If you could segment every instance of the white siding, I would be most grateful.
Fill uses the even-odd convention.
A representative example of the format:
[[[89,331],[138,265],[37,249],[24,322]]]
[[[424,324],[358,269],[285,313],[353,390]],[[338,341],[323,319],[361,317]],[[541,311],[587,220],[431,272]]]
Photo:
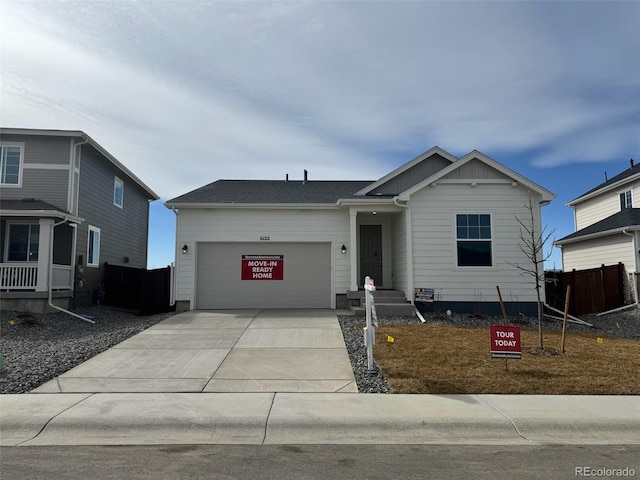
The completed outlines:
[[[624,191],[632,189],[632,200],[634,208],[640,208],[640,181],[636,181],[619,188],[611,190],[593,198],[580,203],[575,206],[576,231],[591,225],[620,211],[620,204],[619,195]]]
[[[346,255],[341,253],[341,245],[349,245],[349,213],[341,210],[302,210],[188,209],[181,209],[178,214],[176,275],[177,280],[176,299],[180,301],[190,301],[194,307],[196,246],[197,242],[257,242],[262,237],[269,237],[265,242],[331,242],[333,247],[334,265],[334,293],[344,293],[349,289],[350,277],[350,251]],[[186,244],[189,249],[188,255],[181,254],[181,248]]]
[[[393,281],[392,285],[394,289],[405,291],[408,298],[411,298],[413,292],[408,292],[407,277],[406,225],[406,211],[392,217],[392,262],[393,268],[392,273]]]
[[[567,244],[562,247],[563,271],[580,270],[594,268],[599,268],[602,264],[607,265],[616,264],[620,262],[624,264],[627,271],[635,271],[635,264],[632,237],[620,234],[575,243]]]
[[[468,184],[445,184],[423,189],[412,196],[410,202],[413,226],[413,248],[414,288],[433,288],[439,300],[465,302],[497,301],[496,286],[500,286],[504,301],[535,302],[535,291],[532,277],[521,276],[521,271],[508,263],[519,264],[526,268],[533,268],[519,248],[520,240],[520,228],[514,216],[526,222],[530,215],[527,205],[529,193],[526,189],[505,184],[479,184],[473,187]],[[455,217],[456,213],[491,213],[493,245],[493,267],[458,267],[455,228]],[[538,196],[534,196],[535,227],[540,232]]]

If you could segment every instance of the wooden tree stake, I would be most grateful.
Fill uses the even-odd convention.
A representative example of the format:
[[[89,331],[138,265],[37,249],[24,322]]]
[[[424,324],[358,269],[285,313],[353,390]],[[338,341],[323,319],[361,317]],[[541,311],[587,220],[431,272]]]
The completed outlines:
[[[497,291],[501,308],[504,322],[504,325],[509,325],[509,320],[506,311],[499,287],[500,286],[496,286]]]
[[[563,324],[561,340],[561,353],[565,353],[565,338],[567,322],[569,305],[570,295],[571,289],[571,285],[568,285],[566,294],[564,314],[563,320]]]

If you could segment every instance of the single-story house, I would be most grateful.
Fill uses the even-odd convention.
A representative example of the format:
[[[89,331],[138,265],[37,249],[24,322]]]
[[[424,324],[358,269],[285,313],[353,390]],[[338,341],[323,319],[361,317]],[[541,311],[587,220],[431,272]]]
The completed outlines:
[[[365,276],[373,277],[377,289],[400,294],[404,302],[426,311],[434,310],[496,314],[500,311],[495,287],[499,285],[510,312],[534,313],[537,301],[533,284],[515,265],[527,265],[527,260],[519,248],[520,230],[517,217],[525,221],[531,216],[527,206],[532,198],[535,228],[541,230],[541,208],[556,195],[476,150],[459,158],[436,146],[375,181],[312,181],[305,170],[303,180],[228,180],[219,180],[170,200],[165,205],[177,214],[176,268],[176,302],[181,309],[266,308],[347,308],[362,288]]]

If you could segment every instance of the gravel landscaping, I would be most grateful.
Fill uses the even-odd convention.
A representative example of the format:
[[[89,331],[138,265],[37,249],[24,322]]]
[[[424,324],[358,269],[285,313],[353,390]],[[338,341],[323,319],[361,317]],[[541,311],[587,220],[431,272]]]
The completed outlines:
[[[31,314],[12,311],[0,311],[0,351],[7,368],[0,376],[0,394],[13,393],[25,393],[58,376],[98,354],[174,314],[173,312],[146,316],[137,316],[129,311],[125,311],[102,306],[79,309],[76,313],[89,316],[96,324],[92,324],[60,312],[45,314]]]
[[[149,316],[139,316],[127,311],[100,306],[83,309],[77,312],[90,317],[97,323],[91,324],[59,312],[48,314],[29,314],[11,311],[0,311],[0,351],[7,367],[0,375],[0,393],[25,393],[58,376],[81,363],[174,314],[166,313]],[[360,393],[388,393],[388,386],[380,371],[370,374],[367,369],[367,357],[361,326],[366,322],[363,317],[339,316],[339,320]],[[640,313],[635,308],[601,317],[587,316],[581,318],[594,324],[594,328],[571,324],[568,328],[575,331],[588,331],[640,340]],[[441,314],[425,316],[428,323],[462,326],[487,326],[493,323],[501,323],[503,319],[454,314],[449,316]],[[393,317],[379,319],[379,324],[421,324],[417,317]],[[537,328],[536,319],[523,318],[512,319],[513,323],[526,327]],[[556,330],[561,329],[562,321],[545,320],[544,330]]]

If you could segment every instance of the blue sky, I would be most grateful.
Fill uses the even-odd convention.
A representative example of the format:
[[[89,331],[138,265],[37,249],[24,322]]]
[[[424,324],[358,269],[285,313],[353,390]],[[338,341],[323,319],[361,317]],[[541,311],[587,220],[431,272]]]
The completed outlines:
[[[152,204],[149,267],[164,266],[174,260],[174,215],[162,205],[164,201],[221,178],[301,178],[305,168],[313,179],[376,179],[437,144],[457,156],[478,150],[557,194],[557,198],[543,210],[543,221],[559,238],[573,231],[573,215],[566,203],[599,183],[629,167],[630,157],[640,161],[640,2],[216,2],[170,1],[16,2],[4,0],[0,3],[0,125],[8,127],[84,130],[146,182],[163,200]],[[562,266],[556,250],[547,266]]]

